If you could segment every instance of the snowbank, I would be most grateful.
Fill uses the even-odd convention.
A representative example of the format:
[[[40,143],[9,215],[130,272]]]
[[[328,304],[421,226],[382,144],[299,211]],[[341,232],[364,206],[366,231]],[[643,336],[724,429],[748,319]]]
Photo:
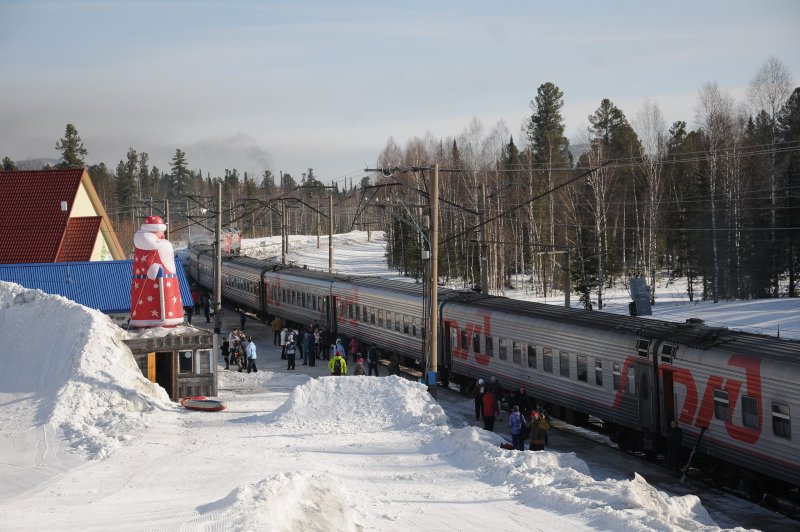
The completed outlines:
[[[295,388],[285,403],[264,420],[275,427],[292,430],[306,430],[311,429],[328,433],[355,433],[413,429],[421,425],[441,425],[446,423],[446,415],[441,407],[431,398],[426,386],[393,376],[384,378],[324,377],[313,380]]]
[[[574,453],[539,452],[503,450],[499,446],[504,440],[497,434],[471,427],[453,431],[431,445],[425,452],[436,453],[457,467],[477,472],[479,479],[490,484],[510,486],[519,502],[527,506],[571,514],[583,520],[592,528],[610,530],[720,530],[695,495],[671,496],[654,488],[637,473],[632,480],[596,480],[584,461],[576,457]]]
[[[50,295],[38,290],[29,290],[15,284],[0,282],[0,328],[3,332],[4,349],[0,353],[0,405],[15,403],[15,408],[0,409],[0,420],[4,427],[4,436],[11,437],[34,426],[50,423],[61,429],[72,448],[89,458],[105,457],[148,425],[148,414],[158,409],[166,410],[174,408],[163,388],[146,380],[122,340],[126,333],[103,314],[59,296]],[[30,329],[44,325],[45,330]]]

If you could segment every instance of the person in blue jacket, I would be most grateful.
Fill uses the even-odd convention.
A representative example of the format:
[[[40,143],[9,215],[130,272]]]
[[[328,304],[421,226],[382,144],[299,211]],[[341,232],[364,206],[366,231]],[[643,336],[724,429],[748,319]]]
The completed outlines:
[[[256,347],[252,340],[252,336],[247,336],[247,343],[245,347],[245,351],[247,358],[248,363],[247,368],[247,373],[257,372],[256,361],[257,358]]]

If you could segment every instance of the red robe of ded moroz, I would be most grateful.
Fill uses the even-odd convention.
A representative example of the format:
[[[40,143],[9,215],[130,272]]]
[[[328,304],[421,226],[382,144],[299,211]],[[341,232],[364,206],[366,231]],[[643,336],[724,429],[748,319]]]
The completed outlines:
[[[167,227],[159,216],[149,216],[134,236],[135,251],[133,261],[133,272],[131,290],[131,317],[129,326],[134,328],[168,326],[173,326],[183,323],[183,309],[176,269],[173,246],[163,237]]]

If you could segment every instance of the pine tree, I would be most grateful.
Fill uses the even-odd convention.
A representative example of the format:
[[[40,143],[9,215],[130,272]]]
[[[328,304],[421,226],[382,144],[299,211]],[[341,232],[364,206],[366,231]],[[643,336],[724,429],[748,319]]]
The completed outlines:
[[[192,176],[187,164],[185,152],[176,148],[176,152],[172,159],[170,164],[171,170],[170,179],[171,181],[170,198],[176,198],[190,192],[191,180]]]
[[[61,151],[62,155],[62,162],[55,166],[58,168],[79,168],[84,166],[84,158],[88,153],[83,144],[78,134],[77,130],[73,124],[67,124],[64,138],[60,139],[56,144],[55,149]]]
[[[781,231],[783,246],[784,261],[783,266],[788,275],[788,297],[798,297],[797,278],[800,267],[800,238],[796,229],[790,229],[800,226],[800,173],[800,153],[795,149],[780,153],[778,167],[782,169],[781,183],[784,190],[779,207],[778,226]],[[800,86],[792,92],[777,117],[779,146],[796,146],[800,140]]]
[[[275,180],[273,175],[270,170],[265,170],[262,176],[262,179],[259,187],[265,197],[272,195],[275,189]]]
[[[9,158],[8,156],[4,157],[2,162],[3,164],[3,170],[6,171],[11,171],[16,170],[16,167],[14,161]]]

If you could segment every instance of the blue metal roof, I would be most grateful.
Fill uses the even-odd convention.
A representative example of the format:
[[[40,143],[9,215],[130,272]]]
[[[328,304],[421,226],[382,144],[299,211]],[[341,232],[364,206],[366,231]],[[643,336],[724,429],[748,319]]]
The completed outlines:
[[[132,271],[132,260],[54,263],[12,264],[0,265],[0,281],[12,282],[30,289],[39,289],[50,294],[61,295],[85,306],[109,314],[130,312]],[[192,299],[191,292],[181,261],[176,258],[176,268],[179,281],[181,297],[184,305],[191,304]]]

